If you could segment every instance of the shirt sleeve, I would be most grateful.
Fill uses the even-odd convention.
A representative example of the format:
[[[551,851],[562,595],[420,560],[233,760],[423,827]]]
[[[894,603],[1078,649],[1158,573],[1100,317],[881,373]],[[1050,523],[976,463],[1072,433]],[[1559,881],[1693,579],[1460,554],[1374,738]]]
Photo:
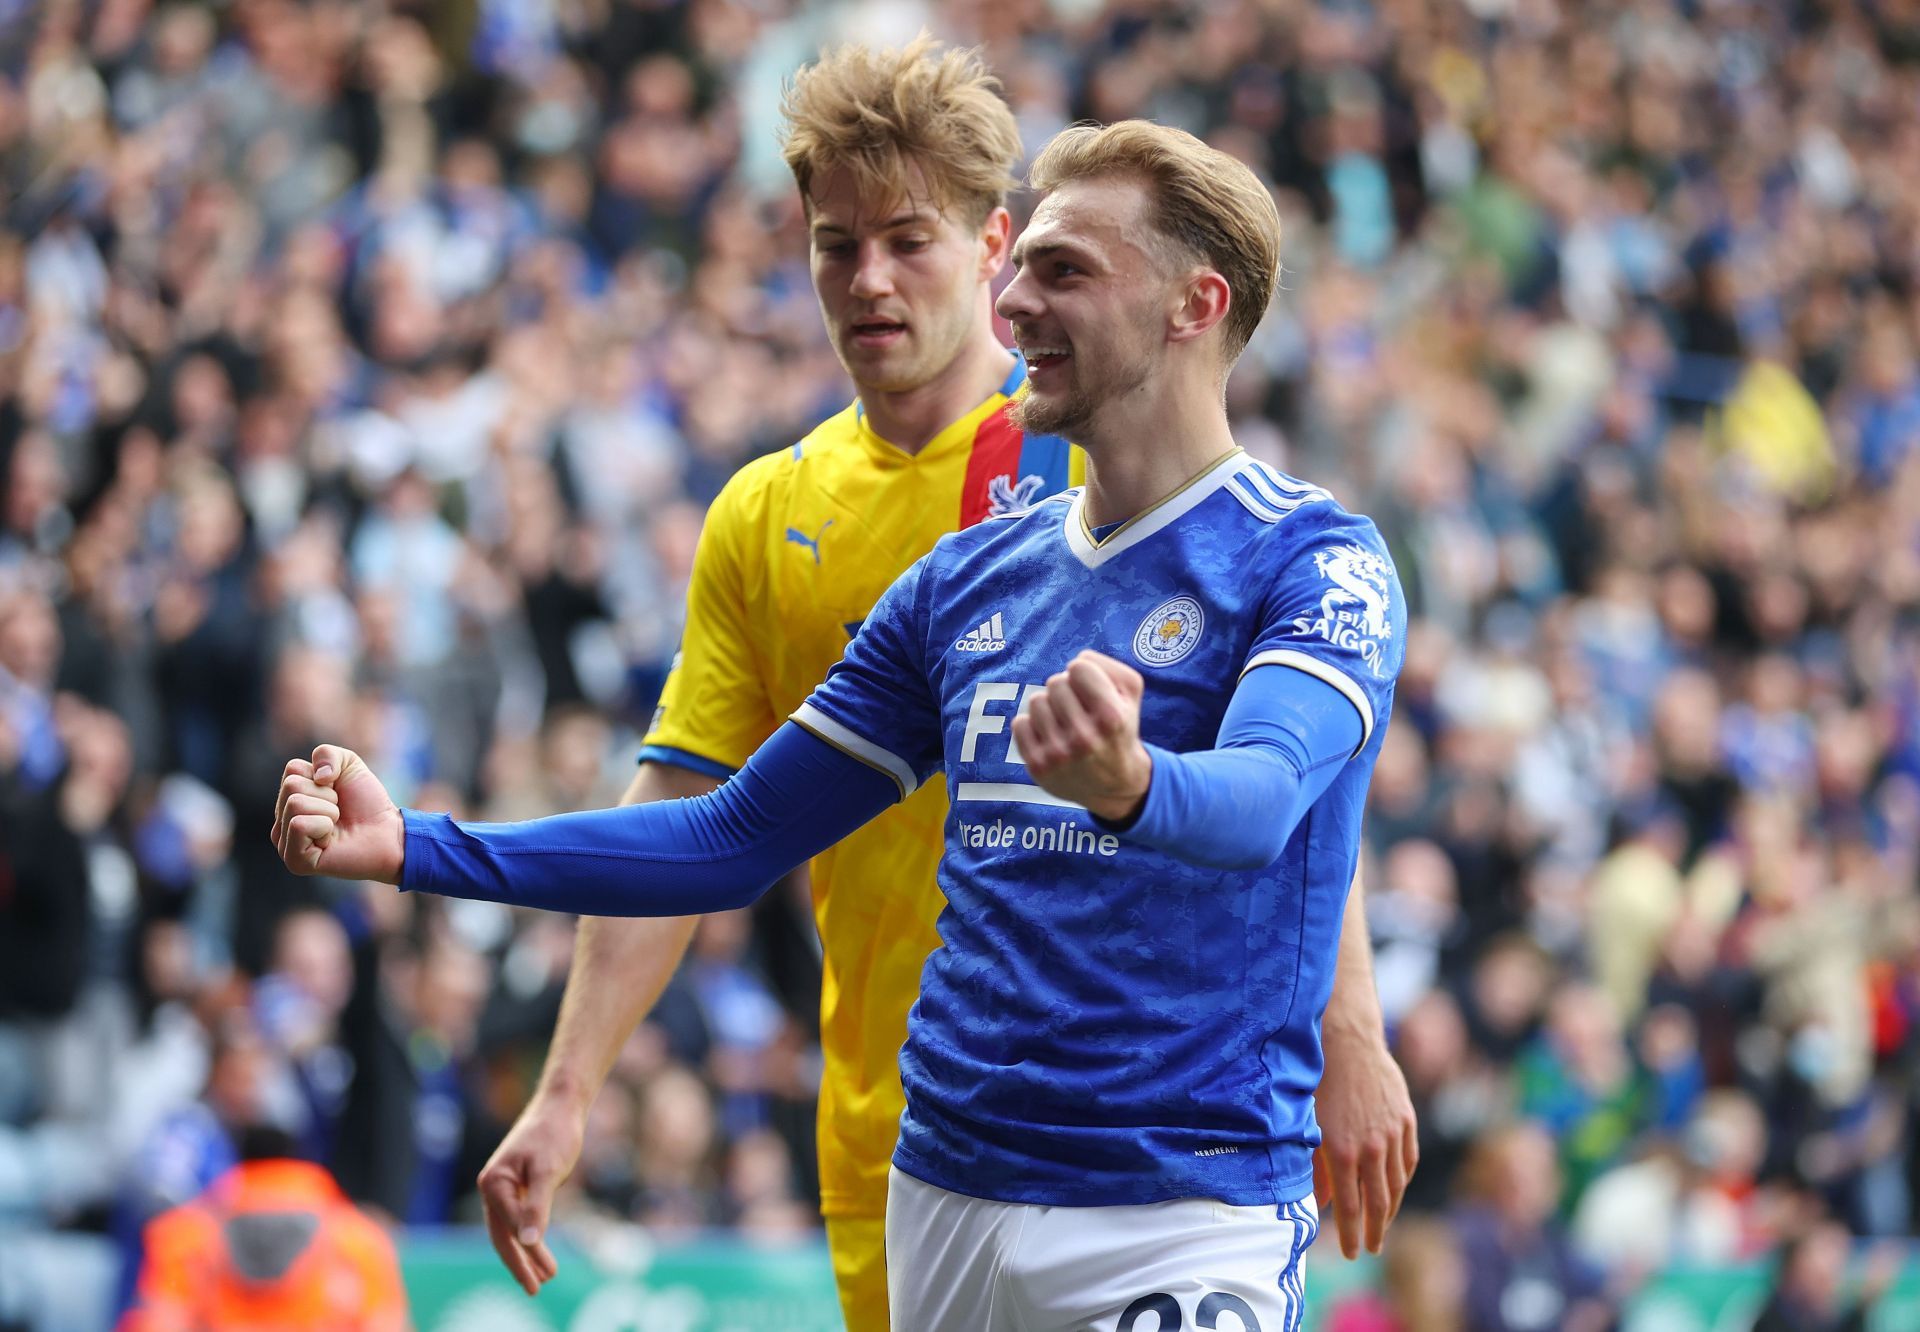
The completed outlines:
[[[688,589],[685,629],[639,757],[643,761],[666,762],[722,779],[738,769],[776,727],[748,611],[748,564],[757,554],[755,517],[761,510],[754,468],[748,467],[732,479],[710,507],[697,548]]]
[[[1284,666],[1314,676],[1342,693],[1358,715],[1362,727],[1355,755],[1370,742],[1389,714],[1394,687],[1404,659],[1407,621],[1405,599],[1394,567],[1376,528],[1365,519],[1344,514],[1315,533],[1304,549],[1292,554],[1268,590],[1260,624],[1241,674],[1266,665]]]
[[[918,560],[884,593],[838,662],[791,718],[817,736],[885,774],[896,784],[903,799],[941,768],[940,717],[926,662],[926,605],[931,555]]]
[[[1192,864],[1225,869],[1257,869],[1278,859],[1306,811],[1320,798],[1357,748],[1362,727],[1345,694],[1315,675],[1295,670],[1253,669],[1235,688],[1214,749],[1180,755],[1148,744],[1153,769],[1147,796],[1130,826],[1095,820],[1126,835],[1129,841],[1148,846]]]
[[[794,724],[781,727],[733,777],[705,796],[565,814],[514,824],[464,823],[443,815],[403,810],[406,834],[401,886],[408,890],[598,916],[663,916],[707,913],[747,905],[782,875],[858,828],[899,798],[894,783]]]

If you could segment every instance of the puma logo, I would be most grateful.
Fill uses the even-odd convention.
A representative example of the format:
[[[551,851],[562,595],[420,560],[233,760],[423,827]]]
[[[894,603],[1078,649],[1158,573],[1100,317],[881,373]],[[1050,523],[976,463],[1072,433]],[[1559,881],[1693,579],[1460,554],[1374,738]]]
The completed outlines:
[[[821,562],[820,541],[823,537],[826,528],[831,526],[834,520],[828,519],[821,527],[818,534],[810,538],[803,531],[791,526],[786,528],[785,537],[787,541],[800,545],[810,550],[817,567]]]

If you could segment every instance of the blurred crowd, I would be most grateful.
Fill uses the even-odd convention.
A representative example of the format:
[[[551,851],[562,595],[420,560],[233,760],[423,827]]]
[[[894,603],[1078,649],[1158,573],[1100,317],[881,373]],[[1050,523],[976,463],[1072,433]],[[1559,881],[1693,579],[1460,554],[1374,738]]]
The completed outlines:
[[[987,48],[1032,150],[1073,119],[1145,116],[1200,132],[1271,179],[1287,223],[1284,290],[1228,388],[1241,442],[1378,519],[1413,604],[1407,667],[1373,791],[1367,876],[1383,1004],[1421,1119],[1422,1160],[1376,1296],[1335,1313],[1348,1332],[1596,1330],[1663,1263],[1734,1263],[1784,1251],[1768,1327],[1834,1328],[1886,1275],[1846,1276],[1848,1240],[1912,1230],[1920,1150],[1910,1122],[1920,1011],[1920,7],[1909,0],[992,0],[810,4],[781,0],[0,0],[0,1326],[97,1327],[145,1218],[196,1193],[265,1129],[291,1135],[360,1201],[404,1226],[473,1219],[473,1175],[536,1073],[570,956],[568,921],[286,876],[265,837],[281,763],[325,737],[365,752],[404,803],[501,819],[615,800],[671,653],[701,510],[740,462],[789,443],[848,396],[811,296],[799,210],[772,141],[780,79],[828,40],[904,41],[921,26]],[[801,887],[703,924],[684,972],[623,1053],[560,1211],[581,1226],[810,1228],[817,963]]]

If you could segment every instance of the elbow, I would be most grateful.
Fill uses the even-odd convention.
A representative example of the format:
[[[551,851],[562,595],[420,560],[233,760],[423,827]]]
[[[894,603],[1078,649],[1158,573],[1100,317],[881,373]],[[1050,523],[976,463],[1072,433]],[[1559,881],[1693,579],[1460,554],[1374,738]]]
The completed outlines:
[[[682,914],[706,914],[743,909],[752,906],[795,867],[779,863],[772,858],[750,855],[737,858],[728,864],[713,866],[713,872],[702,876],[694,895],[699,900]]]
[[[1266,802],[1247,808],[1230,835],[1198,840],[1196,862],[1224,871],[1249,872],[1264,870],[1280,859],[1299,822],[1296,811],[1289,808],[1276,817],[1269,806],[1262,812],[1253,812]]]
[[[1263,838],[1259,844],[1238,848],[1218,848],[1219,853],[1203,862],[1209,867],[1225,871],[1250,872],[1265,869],[1278,860],[1285,843],[1268,844]]]
[[[1181,858],[1196,866],[1228,872],[1250,872],[1265,869],[1280,858],[1287,841],[1286,830],[1263,830],[1243,838],[1218,840],[1184,849]]]
[[[734,881],[718,894],[721,900],[717,905],[707,908],[708,911],[726,911],[742,909],[752,906],[779,881],[779,876],[762,881],[757,876]]]
[[[666,891],[628,891],[595,895],[585,899],[567,898],[536,903],[518,902],[514,904],[538,906],[543,909],[568,911],[578,915],[653,919],[712,915],[751,907],[772,886],[747,880],[729,879],[690,883],[683,882]]]

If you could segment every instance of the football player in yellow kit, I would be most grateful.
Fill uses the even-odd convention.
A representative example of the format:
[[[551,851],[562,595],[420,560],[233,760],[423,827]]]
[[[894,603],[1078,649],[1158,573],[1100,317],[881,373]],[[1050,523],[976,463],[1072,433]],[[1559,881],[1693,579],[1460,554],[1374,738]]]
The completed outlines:
[[[784,148],[809,221],[812,276],[830,337],[860,396],[798,443],[744,466],[711,506],[696,557],[682,646],[625,802],[701,795],[735,771],[824,677],[880,594],[943,534],[1066,488],[1075,458],[1063,439],[1022,433],[1006,412],[1026,369],[993,333],[990,286],[1009,255],[1011,220],[1003,201],[1022,150],[1013,116],[978,57],[921,39],[901,49],[841,48],[799,73],[786,96]],[[897,1059],[942,902],[935,879],[947,806],[937,785],[896,806],[810,863],[811,892],[825,959],[820,1028],[825,1065],[817,1118],[822,1205],[842,1307],[852,1332],[888,1328],[883,1246],[887,1173],[904,1102]],[[588,1109],[628,1034],[656,1000],[686,948],[694,919],[582,919],[558,1026],[535,1095],[480,1177],[491,1240],[529,1294],[557,1271],[544,1237],[553,1196],[580,1153]],[[1385,1047],[1358,891],[1347,914],[1334,995],[1324,1022],[1327,1074],[1315,1103],[1326,1138],[1316,1168],[1317,1193],[1333,1209],[1344,1249],[1377,1248],[1417,1157],[1407,1089]]]

